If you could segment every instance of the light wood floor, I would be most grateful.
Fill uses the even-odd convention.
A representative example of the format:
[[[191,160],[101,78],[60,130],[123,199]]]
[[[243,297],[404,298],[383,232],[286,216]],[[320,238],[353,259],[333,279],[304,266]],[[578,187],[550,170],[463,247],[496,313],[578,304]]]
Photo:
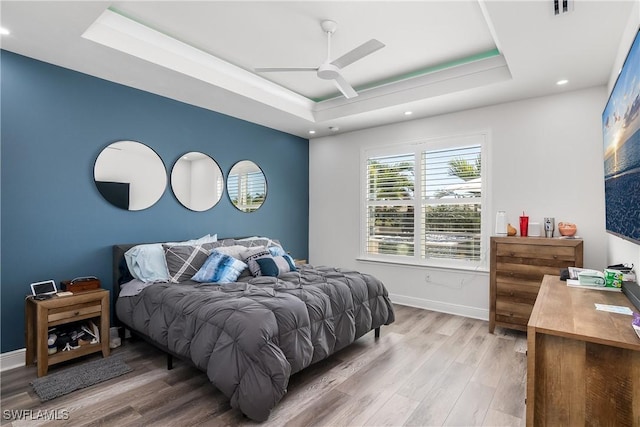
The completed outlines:
[[[449,425],[466,426],[524,426],[526,377],[526,334],[497,328],[495,334],[488,334],[488,322],[396,305],[396,323],[382,328],[381,338],[376,341],[371,332],[339,353],[291,377],[288,393],[273,411],[266,426],[357,426],[361,425],[392,426],[406,425],[413,426]],[[47,425],[45,421],[7,421],[6,410],[31,409],[34,415],[40,410],[68,410],[68,420],[47,424],[81,426],[108,425],[126,426],[257,425],[229,406],[227,399],[209,383],[205,374],[180,361],[174,361],[174,370],[166,371],[166,356],[144,342],[127,340],[124,346],[114,350],[135,370],[123,376],[41,404],[28,383],[37,377],[35,367],[19,368],[1,373],[2,426]]]

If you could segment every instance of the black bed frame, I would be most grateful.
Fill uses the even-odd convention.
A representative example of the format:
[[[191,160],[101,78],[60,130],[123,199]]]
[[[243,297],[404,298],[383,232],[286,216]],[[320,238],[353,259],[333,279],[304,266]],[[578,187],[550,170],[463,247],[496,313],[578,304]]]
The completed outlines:
[[[120,267],[124,257],[124,253],[133,247],[143,243],[136,243],[134,244],[119,244],[113,246],[112,270],[113,274],[113,285],[114,323],[118,330],[122,343],[124,343],[125,334],[125,330],[129,328],[117,318],[117,314],[115,310],[115,306],[120,290],[120,282],[121,278]],[[191,361],[174,353],[164,346],[160,345],[144,334],[130,329],[130,333],[134,336],[140,337],[154,347],[159,349],[167,354],[167,369],[170,370],[173,368],[173,356],[184,361],[193,366]],[[380,336],[380,327],[374,329],[374,336],[377,340]]]

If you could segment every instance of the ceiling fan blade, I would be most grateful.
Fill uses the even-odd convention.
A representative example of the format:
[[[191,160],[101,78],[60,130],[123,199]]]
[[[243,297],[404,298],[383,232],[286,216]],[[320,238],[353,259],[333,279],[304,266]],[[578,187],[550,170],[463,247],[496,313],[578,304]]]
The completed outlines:
[[[359,96],[354,89],[344,78],[342,75],[338,74],[336,78],[333,80],[336,86],[344,96],[348,99]]]
[[[372,39],[350,51],[338,58],[331,62],[331,63],[339,68],[342,68],[372,53],[386,46],[384,44],[376,39]]]
[[[255,68],[254,71],[257,72],[278,72],[299,71],[317,71],[318,67],[283,67],[279,68]]]

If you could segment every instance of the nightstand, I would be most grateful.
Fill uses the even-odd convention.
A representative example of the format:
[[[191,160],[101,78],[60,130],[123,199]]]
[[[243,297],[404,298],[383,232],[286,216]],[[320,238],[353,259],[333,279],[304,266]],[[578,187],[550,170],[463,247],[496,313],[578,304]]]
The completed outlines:
[[[304,265],[308,263],[306,259],[294,259],[294,262],[296,266],[299,266]]]
[[[37,377],[46,376],[49,366],[58,363],[96,352],[102,352],[103,357],[109,356],[109,332],[110,320],[109,291],[102,289],[75,294],[71,296],[57,297],[39,301],[32,298],[27,298],[25,307],[26,339],[26,349],[25,364],[29,366],[37,362]],[[84,345],[69,351],[61,351],[48,355],[48,329],[55,326],[79,321],[87,319],[99,320],[100,343]]]

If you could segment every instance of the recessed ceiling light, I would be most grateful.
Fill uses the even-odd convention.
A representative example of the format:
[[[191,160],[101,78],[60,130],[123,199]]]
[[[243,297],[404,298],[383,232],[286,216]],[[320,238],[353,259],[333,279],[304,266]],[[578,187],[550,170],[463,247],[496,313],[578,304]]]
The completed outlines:
[[[309,130],[308,134],[309,133],[310,134],[314,134],[317,132],[314,130]]]
[[[406,111],[405,110],[404,115],[408,116],[413,114],[413,112],[411,111]]]
[[[569,80],[563,79],[556,82],[556,84],[560,86],[563,85],[567,84]]]
[[[7,29],[3,27],[0,27],[0,35],[9,35],[10,33],[11,32]]]

